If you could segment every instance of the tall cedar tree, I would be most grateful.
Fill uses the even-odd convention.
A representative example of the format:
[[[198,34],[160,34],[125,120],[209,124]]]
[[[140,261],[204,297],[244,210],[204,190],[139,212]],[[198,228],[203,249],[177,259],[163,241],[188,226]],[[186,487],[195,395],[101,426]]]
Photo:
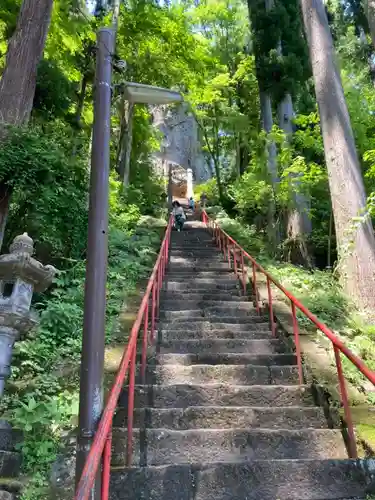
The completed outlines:
[[[375,240],[372,222],[366,214],[366,195],[355,143],[339,71],[336,64],[332,36],[330,31],[327,17],[322,0],[301,0],[305,27],[308,40],[316,94],[319,109],[334,218],[339,257],[340,279],[347,293],[361,306],[368,309],[374,316],[375,304],[374,281],[375,275]]]
[[[28,122],[31,114],[35,91],[38,65],[42,56],[50,23],[53,0],[24,0],[19,13],[16,29],[9,43],[4,71],[0,83],[0,138],[4,138],[6,133],[6,126],[22,126]],[[0,183],[0,249],[2,244],[9,205],[11,190],[7,183],[7,179],[2,179]]]

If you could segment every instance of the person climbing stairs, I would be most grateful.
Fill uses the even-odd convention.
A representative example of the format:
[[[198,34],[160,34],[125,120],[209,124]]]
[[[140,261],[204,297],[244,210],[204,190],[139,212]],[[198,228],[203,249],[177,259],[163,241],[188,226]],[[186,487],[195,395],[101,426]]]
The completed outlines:
[[[136,385],[134,422],[135,428],[132,467],[126,468],[127,424],[127,387],[123,391],[114,421],[110,499],[122,500],[330,500],[366,498],[369,477],[361,461],[349,460],[341,430],[316,403],[310,386],[299,384],[296,356],[286,342],[272,337],[268,318],[257,315],[251,299],[243,295],[238,279],[223,258],[203,223],[189,220],[183,232],[172,232],[170,260],[161,298],[157,341],[148,359],[146,384]]]

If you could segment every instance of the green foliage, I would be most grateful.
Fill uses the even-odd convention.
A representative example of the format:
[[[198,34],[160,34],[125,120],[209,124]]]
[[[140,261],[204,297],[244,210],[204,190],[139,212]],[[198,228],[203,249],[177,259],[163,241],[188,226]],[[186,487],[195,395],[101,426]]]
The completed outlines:
[[[34,110],[43,115],[44,119],[53,118],[62,118],[66,116],[75,100],[76,96],[75,91],[75,86],[65,75],[57,65],[55,61],[43,59],[39,64],[38,69],[37,83],[33,106]]]
[[[262,90],[269,91],[278,103],[287,92],[295,96],[310,75],[310,66],[308,60],[307,46],[304,38],[299,4],[296,0],[280,1],[275,1],[273,7],[266,12],[265,2],[261,0],[250,0],[249,2],[254,39],[254,49],[257,65],[257,76]]]
[[[216,213],[215,218],[222,229],[232,236],[240,245],[244,246],[247,250],[255,255],[262,255],[266,253],[266,249],[264,241],[264,234],[260,233],[255,226],[246,224],[243,220],[230,218],[223,210],[217,211],[215,210]],[[212,211],[207,211],[212,215]]]
[[[219,196],[216,179],[213,178],[206,182],[206,183],[195,186],[194,191],[194,197],[196,202],[199,202],[201,196],[204,192],[206,194],[208,203],[211,205],[217,205],[219,202]]]
[[[0,149],[0,179],[13,190],[13,194],[8,226],[7,241],[19,233],[21,226],[35,241],[37,254],[43,261],[47,256],[60,266],[63,258],[77,258],[82,256],[86,244],[87,206],[87,171],[83,157],[72,157],[69,153],[69,142],[71,138],[65,126],[55,123],[54,128],[49,130],[48,136],[40,127],[12,130],[7,140]]]

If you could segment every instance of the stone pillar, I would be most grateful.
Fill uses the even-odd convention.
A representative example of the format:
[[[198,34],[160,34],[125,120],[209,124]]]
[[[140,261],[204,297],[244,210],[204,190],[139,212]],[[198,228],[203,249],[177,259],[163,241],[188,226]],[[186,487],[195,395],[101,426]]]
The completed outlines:
[[[42,292],[51,284],[56,271],[53,266],[44,266],[32,257],[33,249],[33,240],[25,233],[15,238],[10,248],[10,254],[0,255],[0,384],[0,397],[3,393],[5,379],[9,376],[12,353],[15,341],[24,336],[37,324],[36,314],[30,310],[31,303],[34,290]]]
[[[193,172],[191,168],[188,168],[186,172],[187,172],[187,190],[186,195],[188,199],[189,199],[194,196],[193,185]]]
[[[13,348],[16,341],[24,339],[28,333],[38,322],[37,315],[30,308],[34,290],[42,293],[51,283],[57,270],[52,266],[44,266],[32,257],[33,249],[33,240],[26,233],[16,237],[10,247],[10,253],[0,255],[0,398],[3,394],[5,383],[10,374]],[[0,419],[0,476],[16,476],[19,471],[21,456],[15,449],[15,435],[8,422]]]

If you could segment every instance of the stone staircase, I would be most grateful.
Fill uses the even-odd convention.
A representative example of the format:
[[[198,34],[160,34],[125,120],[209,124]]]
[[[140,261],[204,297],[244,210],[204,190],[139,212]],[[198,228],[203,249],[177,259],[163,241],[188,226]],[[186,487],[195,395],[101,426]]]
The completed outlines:
[[[133,468],[125,468],[127,433],[127,387],[123,392],[114,422],[111,482],[111,500],[329,500],[366,498],[370,475],[366,469],[370,462],[349,460],[341,431],[315,402],[311,387],[299,385],[295,354],[282,340],[272,338],[267,318],[258,316],[251,301],[241,294],[240,284],[215,246],[209,234],[199,222],[189,222],[182,233],[173,232],[170,262],[161,300],[157,344],[148,357],[147,385],[136,385]]]

